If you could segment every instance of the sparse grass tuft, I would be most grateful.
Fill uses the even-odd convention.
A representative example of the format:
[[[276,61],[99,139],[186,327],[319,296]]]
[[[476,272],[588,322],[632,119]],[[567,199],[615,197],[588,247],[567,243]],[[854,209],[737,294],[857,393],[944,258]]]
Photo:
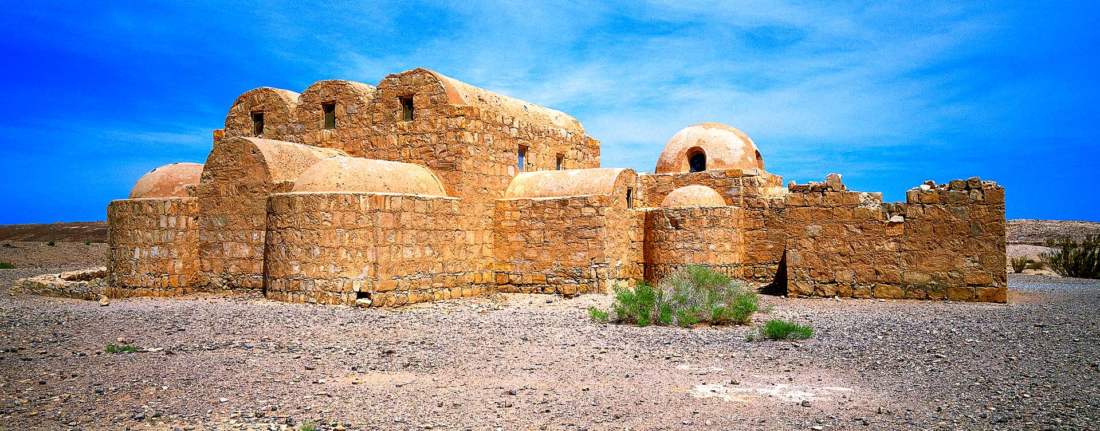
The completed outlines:
[[[8,262],[0,262],[0,269],[14,269],[15,267],[14,265]]]
[[[1022,273],[1023,270],[1026,269],[1029,262],[1029,258],[1022,256],[1018,257],[1014,257],[1010,259],[1011,266],[1014,273]]]
[[[138,351],[138,348],[132,345],[126,344],[117,345],[112,343],[108,343],[105,349],[107,353],[117,354],[126,353],[133,353]]]
[[[85,246],[87,246],[91,245],[91,241],[89,240],[85,240],[84,243]]]
[[[312,422],[307,420],[300,425],[299,430],[302,431],[316,431],[317,429],[317,425]]]
[[[758,339],[783,340],[799,340],[811,338],[814,330],[811,327],[780,319],[773,319],[766,322],[759,330]]]
[[[1047,246],[1055,249],[1050,253],[1042,254],[1043,261],[1054,271],[1062,276],[1084,278],[1100,278],[1100,235],[1089,235],[1079,243],[1068,238],[1048,241]]]
[[[607,311],[601,310],[596,307],[589,307],[588,311],[590,319],[595,322],[602,323],[607,323],[609,320],[609,314]]]
[[[611,309],[615,322],[646,326],[650,325],[690,327],[702,323],[716,325],[749,324],[753,314],[758,311],[759,304],[757,295],[725,275],[701,266],[690,266],[665,278],[655,287],[642,281],[633,288],[620,288],[615,290],[615,299]]]

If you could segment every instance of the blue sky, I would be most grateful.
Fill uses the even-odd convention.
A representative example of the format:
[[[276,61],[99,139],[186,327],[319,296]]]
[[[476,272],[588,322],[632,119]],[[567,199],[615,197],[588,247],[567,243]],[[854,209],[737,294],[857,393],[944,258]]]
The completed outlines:
[[[0,13],[0,44],[6,64],[0,71],[7,95],[0,107],[0,180],[5,192],[0,202],[0,224],[104,219],[107,201],[125,197],[134,181],[151,168],[174,161],[204,161],[211,144],[211,131],[222,126],[228,106],[244,90],[265,85],[300,91],[316,80],[337,78],[376,83],[386,75],[422,65],[469,83],[571,113],[603,144],[602,164],[651,171],[664,142],[681,127],[704,121],[724,122],[744,130],[758,143],[770,171],[800,182],[822,179],[827,172],[840,172],[851,189],[884,192],[887,200],[903,200],[905,190],[928,178],[939,181],[976,175],[1001,182],[1008,190],[1008,217],[1100,220],[1098,199],[1100,142],[1100,6],[1095,2],[686,2],[566,2],[496,3],[470,0],[452,3],[386,2],[313,3],[178,2],[34,2]]]

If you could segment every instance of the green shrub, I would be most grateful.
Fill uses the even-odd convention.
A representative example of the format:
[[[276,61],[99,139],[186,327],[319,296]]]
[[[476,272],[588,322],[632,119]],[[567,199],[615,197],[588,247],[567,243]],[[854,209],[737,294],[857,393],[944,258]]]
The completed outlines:
[[[759,339],[784,340],[798,340],[811,338],[814,330],[810,327],[779,319],[773,319],[766,322],[759,330]]]
[[[52,241],[47,242],[47,245],[51,247],[52,247],[56,245],[55,241],[54,241],[50,240]]]
[[[1052,252],[1041,255],[1043,261],[1054,271],[1062,276],[1083,278],[1100,278],[1100,235],[1090,235],[1080,242],[1065,238],[1048,241],[1047,246],[1054,249]]]
[[[107,344],[105,351],[108,353],[116,354],[123,353],[133,353],[138,351],[138,348],[132,345],[126,344],[117,345],[115,344]]]
[[[645,282],[638,283],[633,289],[627,288],[616,289],[614,302],[611,308],[615,322],[647,326],[651,324],[687,327],[706,322],[714,325],[749,324],[753,314],[758,311],[759,304],[757,295],[725,275],[701,266],[690,266],[663,279],[656,288]]]
[[[1014,273],[1021,273],[1025,268],[1026,270],[1029,260],[1027,257],[1020,256],[1022,257],[1014,257],[1010,259],[1011,266]]]
[[[8,262],[0,262],[0,269],[14,269],[15,267],[14,265]]]
[[[87,246],[91,245],[91,241],[89,240],[85,240],[84,243],[85,246]]]
[[[309,421],[304,421],[299,428],[300,431],[316,431],[317,427],[313,422]]]
[[[595,307],[589,307],[588,312],[591,320],[600,323],[607,323],[609,320],[609,314],[607,311],[601,310]]]

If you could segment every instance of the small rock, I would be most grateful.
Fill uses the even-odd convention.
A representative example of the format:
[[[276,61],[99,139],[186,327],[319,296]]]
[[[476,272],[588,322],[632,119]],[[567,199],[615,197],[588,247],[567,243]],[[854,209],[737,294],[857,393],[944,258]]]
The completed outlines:
[[[808,400],[804,400],[799,404],[803,407],[809,407],[811,406],[811,402]]]
[[[107,306],[111,303],[110,302],[108,297],[104,295],[100,295],[98,302],[100,306]]]

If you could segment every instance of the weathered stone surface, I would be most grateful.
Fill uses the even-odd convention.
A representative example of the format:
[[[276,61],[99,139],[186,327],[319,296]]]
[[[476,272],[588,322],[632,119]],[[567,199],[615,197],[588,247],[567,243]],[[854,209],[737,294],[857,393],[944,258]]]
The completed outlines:
[[[787,286],[827,286],[839,282],[855,284],[852,295],[883,298],[938,299],[1006,302],[1005,245],[1004,205],[986,197],[1003,192],[1001,187],[975,179],[965,181],[955,180],[942,187],[927,183],[909,191],[906,204],[876,204],[865,199],[848,198],[855,192],[841,192],[830,197],[830,192],[817,192],[808,187],[792,193],[787,198]],[[813,294],[821,295],[827,288],[813,287]],[[806,287],[790,291],[792,295],[803,295]],[[820,199],[810,196],[818,193],[824,196]],[[874,286],[867,291],[859,286]]]

